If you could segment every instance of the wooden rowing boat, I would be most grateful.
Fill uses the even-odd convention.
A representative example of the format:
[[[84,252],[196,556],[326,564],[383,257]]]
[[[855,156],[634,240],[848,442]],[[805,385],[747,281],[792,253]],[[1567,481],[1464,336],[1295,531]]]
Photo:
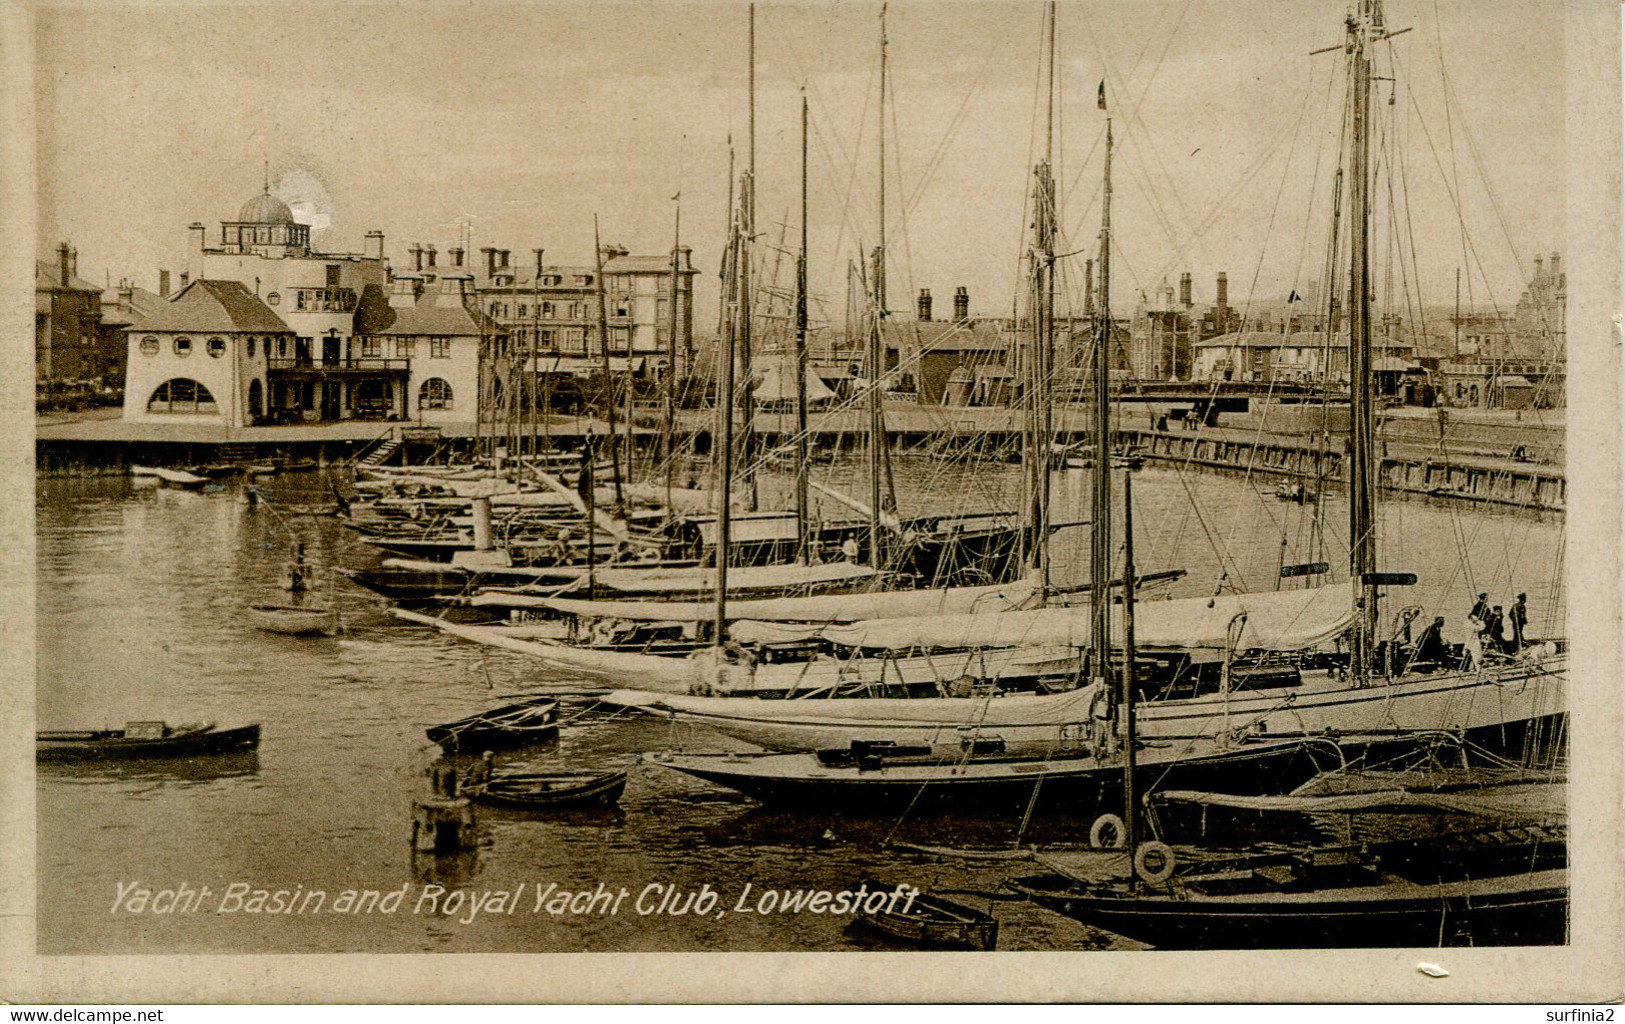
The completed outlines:
[[[887,936],[918,946],[987,951],[995,949],[999,922],[989,914],[934,894],[915,890],[909,898],[885,905],[879,912],[861,914],[856,922]],[[893,892],[897,887],[868,879],[861,886],[871,892]]]
[[[460,793],[478,803],[525,810],[588,806],[611,806],[617,803],[625,789],[628,773],[624,770],[600,774],[582,773],[505,773],[496,775],[488,782],[464,786]]]
[[[298,636],[325,635],[335,631],[337,619],[336,609],[323,605],[310,606],[263,603],[251,605],[246,609],[248,617],[255,627],[263,631]]]
[[[199,488],[208,482],[209,478],[181,470],[176,470],[159,467],[151,469],[151,474],[157,476],[162,483],[169,486],[191,489]]]
[[[254,749],[259,743],[260,725],[256,724],[225,730],[217,729],[213,723],[172,726],[160,721],[128,722],[123,729],[44,731],[36,732],[36,761],[68,761],[199,756]]]
[[[431,727],[426,730],[427,737],[449,754],[521,746],[553,739],[558,735],[558,703],[552,700],[533,699],[482,711],[453,722]]]

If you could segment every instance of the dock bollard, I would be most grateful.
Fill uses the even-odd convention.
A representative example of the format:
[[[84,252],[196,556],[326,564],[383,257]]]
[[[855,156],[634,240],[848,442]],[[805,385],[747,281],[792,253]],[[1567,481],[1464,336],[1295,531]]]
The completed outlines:
[[[433,794],[429,799],[414,801],[411,839],[413,850],[441,853],[455,852],[474,846],[475,815],[470,800],[457,796],[457,772],[450,767],[435,767],[430,770]]]

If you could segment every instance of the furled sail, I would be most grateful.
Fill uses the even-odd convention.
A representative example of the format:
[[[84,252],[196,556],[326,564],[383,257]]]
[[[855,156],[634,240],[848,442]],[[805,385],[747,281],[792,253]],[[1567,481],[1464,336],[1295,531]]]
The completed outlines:
[[[1343,633],[1354,619],[1348,588],[1329,586],[1324,588],[1148,602],[1136,606],[1136,642],[1143,647],[1227,648],[1233,621],[1245,614],[1235,649],[1299,650],[1323,643]],[[991,614],[982,612],[883,619],[806,626],[753,620],[735,623],[730,635],[742,642],[785,642],[816,638],[852,648],[887,649],[1046,646],[1084,647],[1090,645],[1091,609],[1085,605]],[[1121,629],[1120,617],[1113,624]]]
[[[1019,581],[1011,584],[803,597],[758,599],[730,602],[727,609],[730,617],[766,622],[835,623],[872,619],[974,613],[1002,612],[1031,607],[1036,598],[1036,588],[1028,581]],[[717,614],[713,601],[603,601],[556,598],[542,599],[534,606],[585,618],[613,618],[635,621],[693,622],[708,621]]]

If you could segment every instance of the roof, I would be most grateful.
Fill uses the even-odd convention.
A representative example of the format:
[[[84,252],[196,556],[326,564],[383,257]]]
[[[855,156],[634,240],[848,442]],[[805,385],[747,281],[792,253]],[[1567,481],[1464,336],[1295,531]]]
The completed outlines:
[[[243,205],[239,214],[238,223],[271,224],[295,224],[296,222],[289,207],[277,197],[270,195],[268,190],[255,196]]]
[[[59,262],[46,260],[36,260],[35,279],[36,289],[61,289],[61,270]],[[81,291],[91,291],[100,294],[103,289],[75,275],[69,275],[68,290]]]
[[[888,344],[896,345],[901,341],[916,345],[927,352],[978,351],[1004,351],[1010,344],[1002,321],[995,319],[973,319],[967,322],[941,321],[896,320],[882,321],[883,336]]]
[[[122,324],[127,325],[156,309],[158,305],[167,300],[153,292],[137,287],[131,287],[127,289],[129,297],[127,303],[124,298],[125,289],[115,288],[104,292],[102,304],[102,322],[109,325]]]
[[[363,321],[369,329],[363,333],[411,336],[478,336],[488,333],[507,333],[506,329],[492,319],[468,308],[459,302],[442,304],[443,296],[430,291],[419,297],[414,305],[409,307],[392,307],[386,302],[380,306],[375,303],[366,304]]]
[[[153,310],[127,329],[132,331],[193,332],[289,332],[290,328],[263,301],[240,282],[200,279],[192,282],[167,302],[160,301]]]

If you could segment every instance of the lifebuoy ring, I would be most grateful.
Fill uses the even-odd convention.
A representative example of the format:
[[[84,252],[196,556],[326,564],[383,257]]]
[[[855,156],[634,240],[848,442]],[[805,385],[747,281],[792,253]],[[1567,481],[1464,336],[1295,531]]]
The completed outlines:
[[[1166,844],[1155,840],[1151,840],[1138,845],[1134,857],[1134,868],[1137,875],[1146,883],[1156,885],[1168,881],[1174,873],[1176,862],[1176,855],[1174,850]]]
[[[1094,821],[1089,834],[1090,846],[1095,849],[1122,849],[1126,840],[1126,825],[1121,817],[1109,813],[1100,816]]]

